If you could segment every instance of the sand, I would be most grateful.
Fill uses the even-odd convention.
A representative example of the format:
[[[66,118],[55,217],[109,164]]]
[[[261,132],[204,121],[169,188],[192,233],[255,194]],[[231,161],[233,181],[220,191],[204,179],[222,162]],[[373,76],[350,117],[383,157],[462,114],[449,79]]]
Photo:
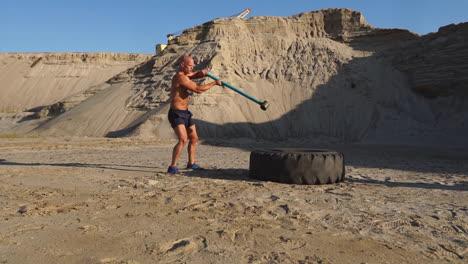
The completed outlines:
[[[50,58],[35,62],[40,55],[12,54],[0,55],[0,83],[6,83],[0,89],[0,111],[12,114],[4,105],[22,105],[24,99],[40,119],[28,118],[27,113],[19,122],[1,130],[8,133],[50,136],[127,137],[170,139],[174,136],[166,118],[172,77],[178,69],[178,59],[186,53],[194,57],[198,69],[205,68],[211,73],[261,101],[270,101],[268,111],[262,111],[258,105],[229,89],[216,86],[204,93],[191,96],[190,109],[198,120],[199,131],[208,138],[254,137],[271,141],[322,136],[334,137],[346,142],[363,142],[407,144],[430,144],[434,142],[447,145],[468,145],[468,102],[467,97],[468,23],[441,27],[438,32],[421,36],[404,29],[389,29],[375,28],[366,22],[362,13],[354,10],[333,8],[301,13],[288,17],[219,18],[186,30],[180,35],[169,41],[167,48],[154,56],[123,54],[59,54],[49,54]],[[11,124],[13,120],[0,114],[0,119]],[[208,77],[199,82],[212,82]]]
[[[85,91],[101,84],[117,74],[150,58],[152,55],[138,54],[97,52],[93,53],[0,53],[0,78],[1,82],[0,97],[0,112],[16,112],[39,108],[62,101],[80,101],[76,97]]]
[[[465,263],[468,256],[467,177],[468,173],[467,152],[461,149],[372,145],[336,145],[322,146],[298,142],[271,143],[242,141],[234,142],[202,142],[198,149],[198,162],[208,169],[201,171],[183,171],[178,175],[165,174],[174,140],[74,138],[18,138],[0,140],[0,263]],[[311,147],[326,147],[345,152],[347,177],[344,183],[329,185],[290,185],[255,180],[248,177],[249,152],[258,147],[305,145]],[[187,162],[185,151],[179,164]]]
[[[189,29],[170,41],[164,51],[155,55],[96,53],[22,53],[0,54],[0,240],[0,263],[371,263],[465,263],[468,256],[468,147],[468,111],[466,65],[468,54],[468,23],[443,27],[438,32],[420,36],[403,29],[378,29],[368,24],[360,12],[347,9],[324,9],[286,17],[220,18]],[[203,171],[184,170],[178,175],[166,174],[175,140],[167,116],[171,78],[177,70],[177,61],[183,53],[192,55],[199,66],[255,97],[271,103],[267,111],[231,90],[217,86],[202,94],[192,95],[190,103],[200,137],[205,140],[199,145],[197,161],[207,169]],[[315,186],[278,184],[249,178],[249,153],[257,147],[296,147],[330,148],[345,153],[347,179],[339,184]],[[180,162],[181,168],[187,160],[185,152]],[[212,82],[207,77],[199,82]]]

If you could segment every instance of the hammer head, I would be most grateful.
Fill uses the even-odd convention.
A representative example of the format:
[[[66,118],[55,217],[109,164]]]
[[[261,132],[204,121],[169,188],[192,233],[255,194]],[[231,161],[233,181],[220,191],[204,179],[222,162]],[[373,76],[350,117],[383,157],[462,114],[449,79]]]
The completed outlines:
[[[269,106],[269,102],[267,101],[265,101],[261,103],[260,106],[262,110],[266,111]]]

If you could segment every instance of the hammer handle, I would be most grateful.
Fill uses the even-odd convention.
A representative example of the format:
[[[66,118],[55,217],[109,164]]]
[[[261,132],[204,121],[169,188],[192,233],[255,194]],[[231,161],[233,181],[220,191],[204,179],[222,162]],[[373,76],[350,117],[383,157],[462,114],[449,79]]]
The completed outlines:
[[[261,104],[260,100],[257,99],[242,91],[231,85],[230,84],[223,81],[221,83],[225,86],[244,96],[258,104]],[[215,80],[219,80],[220,79],[210,74],[207,74],[207,76]]]

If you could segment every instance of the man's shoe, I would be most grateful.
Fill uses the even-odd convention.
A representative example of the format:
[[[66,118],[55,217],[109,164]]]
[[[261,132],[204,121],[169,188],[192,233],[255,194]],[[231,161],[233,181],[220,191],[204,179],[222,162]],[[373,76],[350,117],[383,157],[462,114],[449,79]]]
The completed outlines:
[[[187,164],[187,165],[186,169],[199,170],[203,170],[203,168],[201,168],[198,164],[194,163],[195,164]]]
[[[169,166],[169,167],[167,172],[171,174],[178,174],[179,172],[178,168],[175,166]]]

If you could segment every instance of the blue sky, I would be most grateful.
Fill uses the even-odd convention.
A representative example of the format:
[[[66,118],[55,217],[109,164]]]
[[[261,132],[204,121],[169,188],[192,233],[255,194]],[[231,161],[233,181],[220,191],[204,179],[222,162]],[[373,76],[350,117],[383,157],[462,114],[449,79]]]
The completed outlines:
[[[437,31],[440,26],[468,21],[468,0],[380,0],[269,0],[203,1],[187,1],[177,0],[167,1],[145,0],[0,0],[0,52],[101,52],[154,53],[154,46],[158,43],[165,43],[167,34],[195,26],[219,17],[228,17],[240,12],[248,7],[253,10],[249,16],[289,16],[300,13],[325,8],[350,8],[362,12],[367,21],[375,27],[408,29],[419,34],[424,34]]]

